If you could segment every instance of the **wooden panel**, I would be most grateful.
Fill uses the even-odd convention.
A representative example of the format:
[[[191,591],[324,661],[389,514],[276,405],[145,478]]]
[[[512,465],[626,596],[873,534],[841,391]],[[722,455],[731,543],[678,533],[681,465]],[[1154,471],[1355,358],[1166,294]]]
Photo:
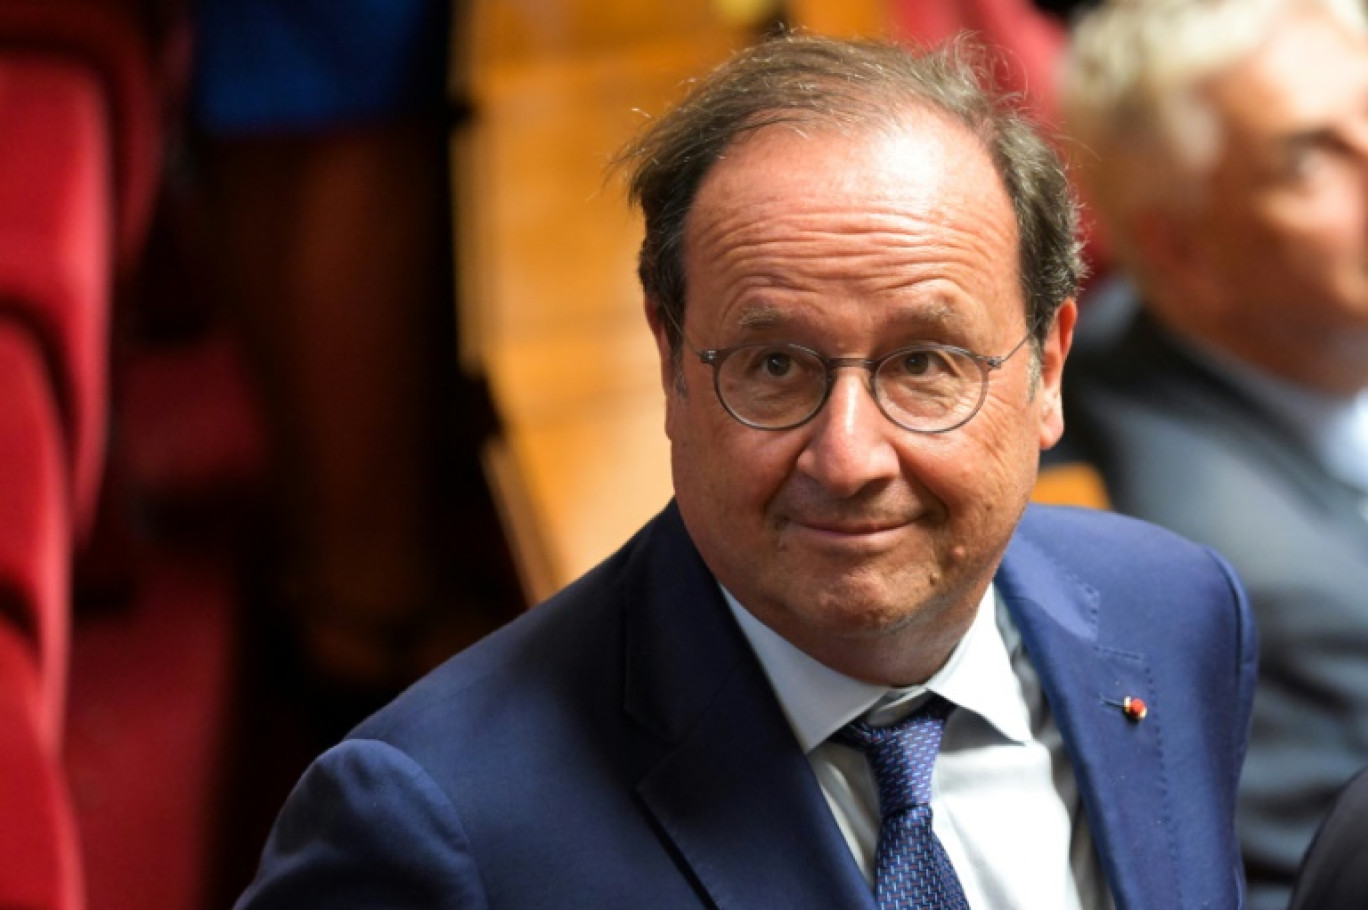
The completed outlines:
[[[533,603],[545,598],[616,550],[631,534],[666,504],[672,494],[669,469],[669,445],[663,431],[662,393],[657,390],[603,400],[597,408],[574,412],[563,419],[529,422],[513,427],[485,453],[500,492],[499,501],[516,548],[523,583]]]
[[[457,147],[458,226],[464,360],[471,369],[480,369],[491,351],[515,338],[580,331],[596,334],[626,318],[641,319],[634,264],[640,229],[625,203],[622,187],[605,170],[613,154],[645,120],[681,92],[686,78],[725,55],[734,42],[717,35],[707,40],[657,43],[586,58],[558,58],[534,64],[491,69],[482,77],[477,125],[461,137]]]
[[[453,142],[462,361],[464,369],[486,377],[505,432],[488,446],[484,461],[530,597],[539,601],[608,555],[669,500],[671,487],[657,355],[642,312],[634,266],[641,228],[626,203],[624,186],[605,172],[612,155],[647,119],[683,92],[687,80],[723,57],[746,38],[709,3],[647,4],[636,2],[495,2],[477,3],[469,81],[475,118]]]

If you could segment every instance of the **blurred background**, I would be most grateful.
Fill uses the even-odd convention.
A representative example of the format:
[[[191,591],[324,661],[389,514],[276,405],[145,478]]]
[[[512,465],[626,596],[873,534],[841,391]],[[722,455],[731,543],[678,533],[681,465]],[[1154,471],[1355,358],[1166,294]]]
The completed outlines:
[[[535,603],[607,555],[669,499],[668,454],[654,348],[642,320],[634,267],[638,228],[605,165],[624,139],[727,51],[780,27],[931,42],[968,28],[1005,49],[1000,75],[1052,119],[1051,74],[1071,4],[1008,0],[690,0],[662,5],[616,0],[0,0],[0,907],[171,910],[228,906],[249,879],[274,813],[308,760],[424,671]]]

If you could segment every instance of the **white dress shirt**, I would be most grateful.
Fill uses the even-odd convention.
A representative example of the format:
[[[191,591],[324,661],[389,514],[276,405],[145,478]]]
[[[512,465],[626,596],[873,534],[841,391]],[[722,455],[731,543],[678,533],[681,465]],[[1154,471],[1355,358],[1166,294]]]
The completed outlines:
[[[957,706],[947,722],[932,780],[933,827],[957,871],[970,907],[993,910],[1108,910],[1113,906],[1080,802],[1072,768],[1014,623],[990,586],[971,627],[942,668],[923,685],[891,690],[847,677],[814,660],[755,618],[724,590],[731,609],[759,659],[860,868],[872,886],[879,819],[876,789],[865,759],[858,751],[828,741],[842,726],[868,712],[872,724],[891,723],[913,711],[931,690]]]

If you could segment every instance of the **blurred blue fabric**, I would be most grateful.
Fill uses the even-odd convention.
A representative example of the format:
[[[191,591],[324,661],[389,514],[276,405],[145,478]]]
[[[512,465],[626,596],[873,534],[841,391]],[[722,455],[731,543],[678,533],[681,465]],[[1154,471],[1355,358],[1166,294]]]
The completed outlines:
[[[373,122],[429,109],[443,101],[450,10],[445,0],[196,0],[196,68],[191,92],[197,124],[211,134],[308,131]]]

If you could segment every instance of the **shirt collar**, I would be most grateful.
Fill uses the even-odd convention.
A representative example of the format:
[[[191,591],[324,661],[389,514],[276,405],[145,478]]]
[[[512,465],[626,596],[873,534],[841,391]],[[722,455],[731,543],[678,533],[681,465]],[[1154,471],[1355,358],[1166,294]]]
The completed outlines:
[[[942,668],[922,685],[894,688],[862,682],[833,670],[806,654],[752,615],[723,587],[728,605],[757,656],[804,753],[811,752],[849,722],[874,709],[871,719],[876,723],[889,722],[908,713],[927,691],[935,692],[956,705],[981,717],[1007,738],[1021,743],[1031,740],[1030,718],[1013,665],[1013,652],[1020,648],[1018,632],[1005,609],[999,610],[995,590],[991,585],[981,600],[973,622]]]
[[[1368,491],[1368,389],[1347,397],[1326,395],[1263,372],[1232,356],[1191,339],[1181,339],[1179,343],[1188,348],[1189,354],[1223,376],[1270,412],[1312,452],[1330,474],[1357,488]]]

